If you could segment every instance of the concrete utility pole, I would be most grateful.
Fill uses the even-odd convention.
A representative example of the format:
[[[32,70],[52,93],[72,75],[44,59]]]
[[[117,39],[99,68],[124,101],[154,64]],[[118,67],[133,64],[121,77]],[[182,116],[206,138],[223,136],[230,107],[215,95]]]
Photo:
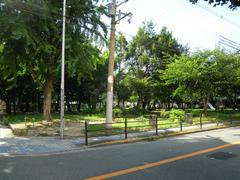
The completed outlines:
[[[64,137],[64,83],[65,67],[65,24],[66,16],[65,18],[66,14],[66,0],[63,0],[63,16],[62,33],[62,51],[61,68],[61,100],[60,117],[60,138],[63,139]]]
[[[114,74],[114,64],[115,46],[115,40],[116,24],[121,22],[119,21],[128,16],[131,18],[132,14],[130,13],[122,13],[120,10],[116,15],[117,10],[117,7],[124,3],[128,1],[129,0],[126,0],[121,3],[117,5],[116,2],[116,0],[112,0],[111,4],[110,5],[109,15],[111,18],[111,31],[110,38],[109,57],[108,74],[107,83],[108,81],[107,88],[107,98],[106,117],[106,123],[107,123],[106,127],[107,129],[111,129],[112,127],[112,117],[113,99],[113,92]],[[116,16],[119,18],[116,21]]]
[[[114,63],[115,45],[115,40],[116,22],[116,0],[112,0],[111,7],[109,15],[111,16],[111,31],[110,38],[109,57],[108,71],[107,86],[107,101],[106,118],[107,128],[111,128],[112,127],[111,122],[112,124],[112,116],[113,98],[113,92],[114,74]]]

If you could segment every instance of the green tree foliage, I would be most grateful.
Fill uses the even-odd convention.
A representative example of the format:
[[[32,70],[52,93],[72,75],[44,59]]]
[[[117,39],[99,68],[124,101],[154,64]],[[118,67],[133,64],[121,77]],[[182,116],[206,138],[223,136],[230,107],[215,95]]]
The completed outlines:
[[[222,51],[216,51],[215,54],[217,61],[217,66],[216,64],[217,71],[216,73],[218,81],[217,82],[217,96],[220,97],[224,97],[228,99],[229,103],[233,109],[235,109],[237,105],[237,97],[239,96],[240,92],[240,80],[239,82],[240,74],[240,57],[239,53],[229,53],[227,54]]]
[[[185,55],[177,58],[175,56],[175,62],[169,64],[167,68],[164,72],[164,77],[167,81],[165,82],[168,84],[177,84],[177,88],[173,94],[181,98],[185,101],[192,101],[198,99],[203,99],[205,109],[206,111],[207,104],[209,97],[214,91],[215,88],[213,82],[214,82],[213,69],[213,65],[208,63],[208,57],[207,52],[203,53],[198,53],[192,56]],[[203,54],[207,54],[204,57]]]
[[[100,55],[99,61],[95,69],[90,72],[85,74],[79,78],[80,77],[76,75],[71,77],[72,76],[66,76],[65,83],[65,99],[67,108],[66,109],[67,112],[72,112],[76,111],[80,112],[82,106],[90,108],[95,109],[96,105],[99,104],[102,106],[104,105],[104,96],[106,83],[105,83],[107,75],[107,64],[108,54],[104,53]],[[54,93],[55,111],[59,113],[60,107],[60,78],[59,78],[54,85]]]
[[[166,81],[167,84],[175,84],[177,88],[176,88],[173,95],[180,97],[183,101],[187,102],[191,102],[194,100],[202,100],[204,107],[204,111],[207,115],[207,104],[210,97],[217,97],[220,91],[225,96],[233,91],[233,85],[239,86],[238,81],[239,76],[236,74],[239,70],[239,57],[234,56],[233,58],[231,54],[227,54],[222,51],[217,50],[213,51],[201,51],[196,53],[192,55],[185,55],[178,57],[171,58],[176,60],[167,66],[167,69],[163,73],[163,77]]]
[[[1,29],[0,36],[0,43],[5,45],[1,58],[1,66],[4,66],[8,77],[15,77],[22,73],[28,72],[32,77],[39,87],[44,93],[43,113],[44,119],[51,120],[51,103],[53,87],[60,70],[61,50],[62,18],[62,1],[58,0],[1,0],[0,5],[0,25]],[[106,10],[98,7],[92,0],[69,0],[67,3],[66,38],[66,69],[69,77],[75,76],[79,79],[85,74],[90,72],[95,69],[99,61],[99,57],[100,51],[95,47],[90,39],[96,39],[103,36],[100,32],[106,31],[105,25],[100,20],[100,16]]]
[[[166,65],[170,63],[170,59],[168,57],[175,55],[179,55],[187,50],[185,47],[179,44],[175,38],[173,38],[172,33],[165,28],[162,29],[159,34],[156,33],[153,22],[150,21],[143,24],[143,26],[139,28],[137,34],[130,43],[127,55],[128,69],[129,71],[126,77],[125,82],[127,86],[133,92],[133,96],[138,96],[138,107],[142,107],[144,110],[146,107],[150,108],[151,104],[155,104],[157,100],[161,99],[162,101],[165,97],[170,96],[171,92],[167,86],[164,90],[162,81],[159,76],[159,71],[165,69]]]
[[[128,42],[123,34],[120,33],[116,38],[116,49],[115,68],[115,86],[114,90],[117,98],[117,105],[120,106],[120,103],[121,101],[123,106],[124,104],[124,102],[129,100],[130,94],[131,94],[123,80],[127,72],[126,70],[127,66],[126,57],[128,50]]]
[[[238,9],[236,8],[240,6],[240,1],[238,0],[203,0],[206,1],[210,4],[213,4],[215,6],[228,4],[230,9]],[[198,0],[190,0],[190,2],[194,3],[194,4],[198,2]]]
[[[151,98],[151,77],[153,73],[153,70],[155,62],[157,62],[157,58],[155,57],[153,53],[155,33],[154,26],[152,22],[148,22],[143,25],[143,26],[139,28],[137,34],[130,43],[128,52],[127,56],[129,71],[125,79],[125,83],[128,88],[132,91],[133,95],[134,96],[138,96],[138,101],[137,106],[139,109],[140,105],[144,110],[149,102],[150,102]]]

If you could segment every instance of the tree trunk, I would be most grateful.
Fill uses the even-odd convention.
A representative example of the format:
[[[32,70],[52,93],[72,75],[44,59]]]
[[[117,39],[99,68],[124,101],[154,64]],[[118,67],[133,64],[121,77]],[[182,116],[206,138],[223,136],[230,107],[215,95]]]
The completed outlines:
[[[120,107],[120,101],[118,97],[117,103],[117,107]]]
[[[26,100],[25,105],[25,112],[30,112],[30,107],[29,102],[30,101]]]
[[[146,106],[147,106],[146,100],[142,99],[142,110],[146,110]]]
[[[92,111],[93,110],[96,110],[96,102],[93,102],[91,106]]]
[[[11,102],[7,97],[6,102],[6,112],[7,114],[11,114]]]
[[[139,97],[137,103],[136,108],[138,111],[140,104],[140,97]]]
[[[183,101],[181,104],[182,108],[181,106],[182,110],[185,110],[185,106]]]
[[[43,112],[42,111],[41,107],[40,109],[41,105],[41,95],[38,91],[37,96],[37,112],[39,113]]]
[[[81,110],[81,100],[78,100],[77,109],[78,112],[82,111]]]
[[[208,99],[210,98],[206,97],[203,99],[204,109],[204,114],[206,118],[207,116],[208,102]]]
[[[67,110],[68,112],[72,112],[72,110],[70,102],[70,96],[68,91],[66,94],[66,100]]]
[[[16,94],[14,93],[13,97],[14,95],[13,100],[13,111],[15,115],[16,113]]]
[[[58,92],[57,95],[57,103],[55,105],[55,111],[58,112],[59,112],[60,106],[60,92]]]
[[[19,93],[18,100],[18,107],[17,107],[19,111],[23,112],[24,108],[24,107],[22,103],[22,97],[21,93]]]
[[[49,121],[52,119],[51,116],[51,105],[52,97],[53,85],[53,81],[52,79],[48,79],[45,86],[44,91],[43,107],[43,119]]]
[[[168,99],[167,104],[167,109],[170,110],[171,109],[170,105],[171,107],[170,99]]]
[[[155,99],[153,103],[153,108],[156,109],[156,105],[157,103]]]
[[[236,92],[234,92],[233,105],[233,110],[236,111],[237,101],[237,96]]]

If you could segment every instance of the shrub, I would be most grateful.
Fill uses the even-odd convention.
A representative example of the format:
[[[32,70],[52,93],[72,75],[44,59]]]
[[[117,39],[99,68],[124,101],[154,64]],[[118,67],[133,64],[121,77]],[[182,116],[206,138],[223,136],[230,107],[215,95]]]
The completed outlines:
[[[145,111],[136,109],[134,108],[125,108],[127,109],[122,109],[122,114],[123,116],[132,115],[141,115],[145,113]]]
[[[123,110],[119,108],[114,108],[113,111],[113,117],[121,117],[123,114]]]
[[[147,119],[143,117],[145,116],[140,116],[136,118],[136,121],[145,121]]]
[[[170,112],[170,119],[175,122],[178,121],[179,121],[180,117],[181,117],[183,121],[184,119],[185,113],[186,112],[180,109],[172,109]]]
[[[161,111],[160,116],[162,118],[169,118],[170,116],[170,111]]]
[[[7,126],[9,125],[9,119],[8,118],[4,116],[2,119],[3,124]]]

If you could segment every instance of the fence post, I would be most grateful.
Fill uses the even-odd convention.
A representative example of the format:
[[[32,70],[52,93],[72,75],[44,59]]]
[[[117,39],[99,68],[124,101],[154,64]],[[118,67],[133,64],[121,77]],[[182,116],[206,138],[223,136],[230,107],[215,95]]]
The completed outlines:
[[[127,139],[127,118],[125,118],[125,139]]]
[[[182,130],[182,119],[180,115],[180,130],[182,133],[183,128]]]
[[[200,113],[200,129],[202,129],[202,113]]]
[[[85,145],[88,146],[88,123],[89,122],[85,121]]]
[[[156,120],[155,122],[156,124],[155,123],[156,131],[156,135],[158,135],[158,116],[156,116]]]

